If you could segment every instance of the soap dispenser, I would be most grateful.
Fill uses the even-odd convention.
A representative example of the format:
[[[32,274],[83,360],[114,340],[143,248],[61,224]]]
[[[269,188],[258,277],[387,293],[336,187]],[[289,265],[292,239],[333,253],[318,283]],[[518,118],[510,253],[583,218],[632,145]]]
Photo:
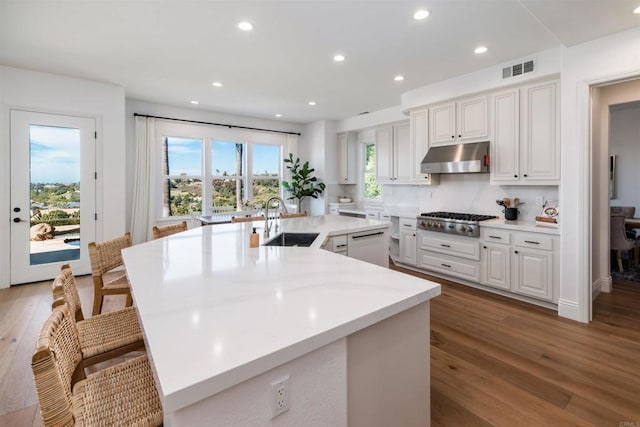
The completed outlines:
[[[260,246],[259,245],[259,236],[257,232],[256,231],[256,227],[253,227],[253,231],[250,235],[250,245],[248,245],[252,248]]]

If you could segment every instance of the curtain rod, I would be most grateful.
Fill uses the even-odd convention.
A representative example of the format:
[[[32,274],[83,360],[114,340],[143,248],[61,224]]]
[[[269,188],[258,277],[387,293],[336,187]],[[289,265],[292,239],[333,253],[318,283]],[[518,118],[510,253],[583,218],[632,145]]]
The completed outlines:
[[[283,131],[267,129],[234,125],[218,123],[210,122],[198,121],[185,119],[181,119],[166,117],[134,113],[134,117],[140,117],[153,118],[167,120],[177,121],[190,123],[210,125],[219,126],[230,128],[235,128],[249,130],[263,131],[268,132],[294,135],[301,135],[301,133],[295,132]]]

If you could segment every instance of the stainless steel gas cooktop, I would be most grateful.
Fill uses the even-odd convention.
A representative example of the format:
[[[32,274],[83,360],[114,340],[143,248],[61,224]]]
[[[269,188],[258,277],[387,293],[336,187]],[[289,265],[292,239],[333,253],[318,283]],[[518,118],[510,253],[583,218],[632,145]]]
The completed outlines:
[[[480,233],[479,226],[479,222],[482,221],[496,218],[496,216],[477,214],[446,212],[439,211],[439,212],[422,213],[417,217],[418,221],[418,228],[423,230],[475,237],[479,237]]]

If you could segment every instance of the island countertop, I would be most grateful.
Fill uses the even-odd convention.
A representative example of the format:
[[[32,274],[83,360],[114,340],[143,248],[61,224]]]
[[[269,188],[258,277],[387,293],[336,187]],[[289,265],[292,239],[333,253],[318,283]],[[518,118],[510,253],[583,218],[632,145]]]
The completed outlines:
[[[280,231],[321,233],[311,247],[266,247],[261,233],[261,247],[249,248],[249,234],[253,225],[262,229],[264,222],[229,224],[194,228],[185,232],[125,249],[122,254],[143,329],[148,353],[152,361],[165,412],[178,410],[417,305],[425,302],[440,294],[439,284],[319,249],[325,238],[330,235],[386,228],[388,224],[372,220],[327,215],[281,220]]]

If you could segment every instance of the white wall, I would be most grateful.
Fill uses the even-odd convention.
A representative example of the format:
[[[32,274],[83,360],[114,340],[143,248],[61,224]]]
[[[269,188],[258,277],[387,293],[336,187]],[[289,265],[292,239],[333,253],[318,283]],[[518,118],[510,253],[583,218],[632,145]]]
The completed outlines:
[[[563,223],[561,229],[561,285],[559,303],[559,312],[561,316],[585,322],[589,321],[589,313],[591,301],[591,230],[590,169],[591,157],[590,134],[590,96],[589,85],[640,75],[640,28],[635,28],[630,30],[571,47],[562,49],[561,102],[561,180],[560,196],[562,207]]]
[[[257,128],[283,131],[288,132],[302,132],[304,126],[284,121],[262,119],[245,116],[241,116],[215,112],[201,109],[185,108],[130,99],[126,99],[126,106],[126,221],[126,225],[130,228],[135,165],[135,138],[134,113],[189,120],[218,123]]]
[[[324,215],[327,211],[327,203],[337,198],[335,192],[340,191],[337,182],[337,137],[336,122],[323,120],[310,123],[304,126],[303,134],[300,140],[299,147],[299,156],[303,162],[308,160],[311,167],[315,169],[314,175],[321,181],[327,184],[327,188],[318,199],[306,198],[301,210],[306,210],[311,215]]]
[[[2,108],[0,119],[1,139],[0,146],[2,189],[0,193],[0,233],[3,237],[0,242],[0,287],[9,286],[9,239],[4,237],[9,235],[9,193],[10,175],[9,152],[10,142],[9,125],[10,109],[19,108],[32,111],[95,117],[98,131],[97,151],[98,193],[97,206],[98,220],[96,234],[98,240],[111,238],[124,233],[126,229],[125,214],[125,125],[124,121],[125,99],[123,88],[114,85],[31,71],[8,67],[0,66],[0,104]],[[104,214],[107,209],[110,215]]]

